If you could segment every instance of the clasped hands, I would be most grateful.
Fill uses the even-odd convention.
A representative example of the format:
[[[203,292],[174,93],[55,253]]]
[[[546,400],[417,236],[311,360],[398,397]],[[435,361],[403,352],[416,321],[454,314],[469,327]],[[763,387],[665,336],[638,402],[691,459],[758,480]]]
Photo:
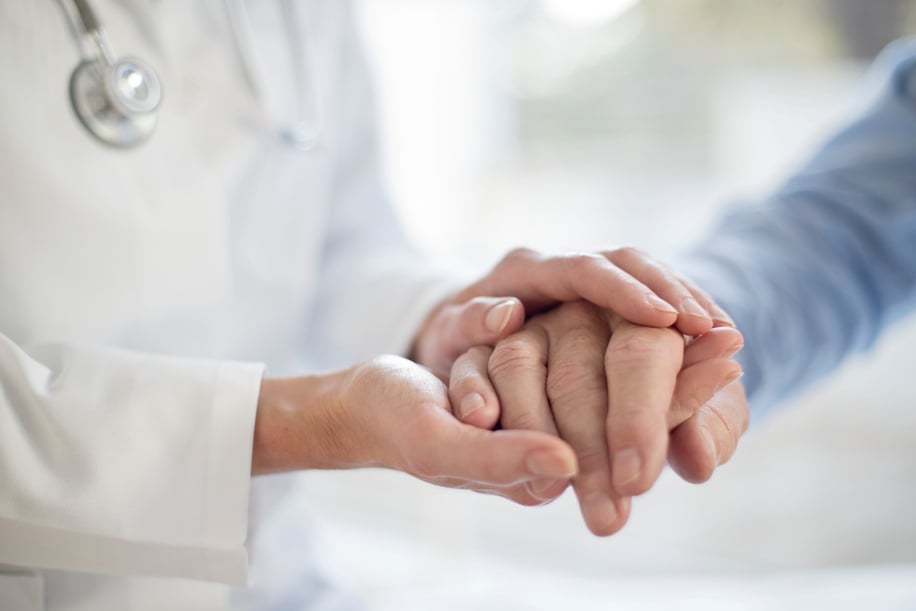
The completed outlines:
[[[398,469],[435,484],[498,494],[525,505],[543,504],[557,497],[572,483],[589,530],[605,536],[620,530],[629,516],[630,498],[651,488],[667,462],[686,480],[700,482],[731,457],[748,423],[748,407],[739,381],[740,367],[730,357],[741,348],[742,338],[727,315],[700,289],[642,252],[626,248],[593,255],[546,256],[529,250],[514,250],[483,278],[434,309],[417,335],[412,361],[387,355],[338,372],[263,381],[256,422],[252,468],[253,474],[295,469],[376,466]]]

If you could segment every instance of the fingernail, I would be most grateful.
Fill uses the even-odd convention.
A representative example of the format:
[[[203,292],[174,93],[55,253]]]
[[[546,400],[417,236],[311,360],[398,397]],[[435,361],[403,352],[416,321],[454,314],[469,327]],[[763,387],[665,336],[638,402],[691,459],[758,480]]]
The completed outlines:
[[[744,346],[744,342],[741,342],[730,347],[727,351],[727,356],[731,356],[735,354],[741,350]]]
[[[637,449],[633,448],[628,448],[615,453],[612,466],[612,479],[614,487],[619,493],[619,488],[628,484],[636,480],[640,476],[641,462],[641,458]]]
[[[567,459],[552,451],[546,450],[538,450],[529,454],[526,459],[526,465],[529,472],[534,475],[544,476],[555,479],[572,477],[575,473],[575,467],[570,465]]]
[[[609,534],[614,527],[618,518],[618,514],[614,502],[606,492],[598,491],[588,494],[583,500],[583,512],[588,518],[590,528],[598,534]]]
[[[485,406],[485,400],[481,394],[475,392],[466,396],[461,400],[458,411],[460,420],[465,420],[473,413]]]
[[[529,486],[530,490],[533,495],[539,498],[547,498],[546,493],[553,488],[555,488],[561,481],[565,481],[565,479],[547,478],[540,478],[530,481]]]
[[[654,295],[647,295],[645,299],[648,304],[659,311],[672,314],[677,314],[677,310],[667,302]]]
[[[494,333],[499,333],[505,329],[511,317],[514,308],[516,304],[515,300],[505,300],[491,307],[486,316],[485,323],[488,330]]]
[[[691,298],[687,298],[682,301],[681,306],[682,310],[687,314],[694,317],[698,317],[711,320],[707,313],[697,301]]]
[[[717,323],[735,328],[736,324],[729,314],[720,307],[716,305],[712,305],[713,315],[713,321]]]

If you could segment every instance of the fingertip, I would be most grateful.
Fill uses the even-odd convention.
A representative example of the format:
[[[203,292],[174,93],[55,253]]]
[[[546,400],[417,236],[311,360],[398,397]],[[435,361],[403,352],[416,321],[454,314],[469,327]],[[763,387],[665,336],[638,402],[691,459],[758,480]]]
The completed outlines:
[[[612,490],[620,498],[637,496],[647,492],[654,484],[664,467],[668,448],[669,434],[667,419],[662,415],[650,418],[644,413],[642,418],[631,418],[626,422],[626,426],[614,426],[609,420],[607,430]]]
[[[629,513],[629,500],[625,498],[614,499],[604,491],[595,491],[582,499],[581,506],[582,514],[587,527],[592,534],[601,537],[608,537],[620,531],[627,522]]]
[[[457,408],[459,419],[466,424],[474,426],[478,428],[493,429],[499,420],[500,412],[498,402],[495,398],[487,398],[480,392],[471,392],[461,399]]]
[[[649,293],[645,298],[646,303],[654,310],[668,316],[678,316],[678,310],[673,306],[653,293]]]
[[[676,428],[672,435],[668,461],[670,466],[681,478],[690,483],[697,484],[704,483],[711,478],[718,464],[716,444],[709,432],[699,427],[687,426]]]
[[[500,340],[522,329],[526,319],[526,313],[524,305],[519,299],[512,297],[501,303],[504,308],[504,318],[501,325],[497,331],[495,331],[494,341]]]
[[[662,328],[669,327],[675,324],[678,318],[678,311],[670,304],[653,293],[643,295],[643,302],[627,302],[617,305],[610,304],[605,306],[618,313],[623,318],[639,325]]]
[[[675,324],[675,328],[684,335],[693,336],[701,335],[708,332],[714,328],[714,324],[712,320],[706,317],[700,317],[693,315],[680,313],[678,316]]]
[[[653,470],[644,460],[640,451],[635,448],[629,448],[615,453],[612,459],[612,479],[614,492],[621,496],[637,496],[646,492],[653,485],[655,477]]]
[[[578,462],[575,454],[570,446],[558,438],[542,433],[531,432],[538,436],[538,446],[528,454],[525,460],[527,471],[530,475],[541,478],[570,479],[578,474]]]
[[[493,429],[499,420],[501,408],[498,397],[487,375],[487,364],[492,350],[486,346],[477,346],[457,358],[453,364],[449,381],[448,394],[453,413],[462,422],[480,428]]]
[[[725,327],[716,327],[696,337],[687,345],[682,366],[686,368],[704,361],[720,358],[729,358],[742,349],[744,345],[743,335],[736,329]]]
[[[738,325],[731,320],[724,320],[721,318],[713,317],[714,328],[729,328],[736,329]]]
[[[515,305],[511,299],[506,299],[489,306],[484,317],[484,324],[488,332],[494,335],[499,335],[508,324]]]
[[[567,478],[553,479],[555,478],[540,478],[529,481],[525,485],[529,493],[534,497],[542,501],[547,502],[553,501],[561,495],[569,485],[571,480]]]
[[[713,304],[710,309],[710,313],[714,322],[716,327],[725,327],[736,328],[737,326],[735,322],[727,312],[717,305]]]

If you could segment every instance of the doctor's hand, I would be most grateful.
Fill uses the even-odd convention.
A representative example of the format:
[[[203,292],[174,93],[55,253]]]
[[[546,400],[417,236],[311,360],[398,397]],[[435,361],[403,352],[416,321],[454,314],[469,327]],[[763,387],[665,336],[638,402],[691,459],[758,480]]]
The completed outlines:
[[[571,444],[578,457],[580,472],[572,481],[587,525],[595,534],[608,535],[620,529],[629,517],[629,497],[648,491],[659,475],[667,457],[676,470],[689,481],[702,481],[710,476],[713,468],[729,459],[747,425],[748,410],[737,380],[741,368],[729,357],[743,345],[740,333],[729,327],[713,329],[686,346],[684,336],[674,330],[633,325],[619,316],[583,302],[565,304],[538,317],[494,348],[475,347],[456,360],[451,375],[449,392],[454,405],[474,405],[476,409],[461,414],[463,421],[487,428],[499,423],[504,430],[535,430],[557,435]],[[542,478],[524,486],[531,498],[549,501],[563,492],[570,480]]]
[[[526,317],[546,310],[563,302],[583,300],[617,313],[623,319],[642,325],[661,328],[673,326],[686,335],[699,335],[716,326],[735,326],[729,316],[705,293],[687,279],[645,253],[632,248],[620,248],[595,254],[546,255],[525,248],[512,251],[487,274],[440,305],[427,317],[414,342],[413,358],[445,380],[455,359],[471,347],[479,345],[493,345],[520,329]]]
[[[576,456],[568,444],[555,436],[535,430],[488,431],[460,422],[452,413],[445,385],[426,369],[401,357],[383,356],[336,373],[263,380],[256,418],[252,474],[259,474],[304,469],[337,469],[361,467],[383,467],[397,469],[434,484],[498,494],[523,503],[532,501],[522,493],[525,483],[545,479],[568,479],[577,472]]]

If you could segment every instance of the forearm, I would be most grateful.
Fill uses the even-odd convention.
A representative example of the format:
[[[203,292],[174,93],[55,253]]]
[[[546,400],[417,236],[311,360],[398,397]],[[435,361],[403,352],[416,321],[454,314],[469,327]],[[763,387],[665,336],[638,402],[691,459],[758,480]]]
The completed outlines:
[[[916,305],[916,139],[916,40],[895,43],[877,60],[868,83],[879,87],[866,92],[870,101],[859,116],[827,142],[797,174],[763,204],[731,213],[683,263],[683,269],[731,311],[745,337],[746,347],[738,356],[744,366],[746,384],[755,413],[776,403],[835,368],[846,355],[870,346],[881,331]]]
[[[806,190],[784,191],[761,207],[734,212],[707,240],[684,261],[684,270],[731,312],[745,338],[745,349],[736,357],[742,362],[749,398],[756,413],[782,401],[834,369],[849,354],[870,347],[882,330],[914,306],[916,291],[916,250],[912,249],[907,227],[916,225],[916,205],[907,209],[886,192],[872,192],[862,185],[845,184],[819,176],[826,184],[810,180]]]

